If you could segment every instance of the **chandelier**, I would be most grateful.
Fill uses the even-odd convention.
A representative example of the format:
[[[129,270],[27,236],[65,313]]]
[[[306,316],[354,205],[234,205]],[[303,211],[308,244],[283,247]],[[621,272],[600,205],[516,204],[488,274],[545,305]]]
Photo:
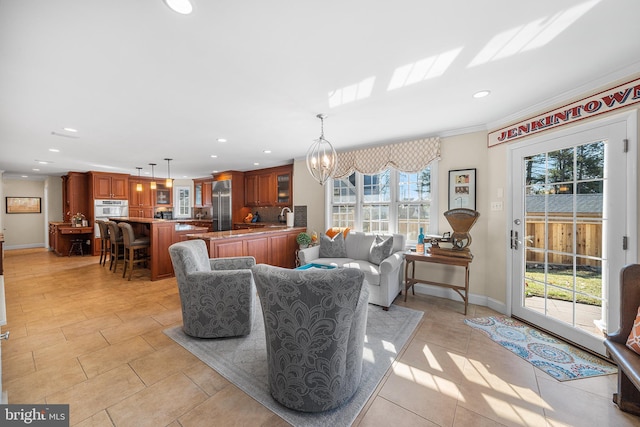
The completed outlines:
[[[330,142],[324,138],[323,120],[327,117],[323,114],[318,114],[317,116],[321,121],[321,133],[319,138],[313,142],[306,155],[306,161],[309,172],[321,185],[325,184],[327,180],[333,176],[337,167],[337,155],[335,150]]]

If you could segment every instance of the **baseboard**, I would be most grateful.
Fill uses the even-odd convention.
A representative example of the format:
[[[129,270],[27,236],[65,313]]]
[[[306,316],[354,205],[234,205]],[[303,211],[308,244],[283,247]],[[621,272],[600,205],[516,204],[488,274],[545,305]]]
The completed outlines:
[[[418,283],[414,285],[416,293],[425,295],[438,297],[457,301],[461,301],[460,295],[452,289]],[[471,304],[483,306],[487,307],[502,314],[507,314],[507,309],[506,304],[502,302],[486,296],[470,293],[468,302]]]
[[[46,247],[44,243],[33,243],[35,244],[15,245],[6,245],[5,243],[4,249],[7,250],[23,249],[40,248],[44,248]]]

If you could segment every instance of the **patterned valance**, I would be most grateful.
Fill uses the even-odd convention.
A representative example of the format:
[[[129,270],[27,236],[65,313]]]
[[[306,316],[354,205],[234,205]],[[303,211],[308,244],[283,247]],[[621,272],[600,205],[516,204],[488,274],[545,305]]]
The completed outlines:
[[[440,138],[435,137],[404,142],[338,153],[338,165],[334,177],[341,178],[348,176],[355,171],[367,174],[373,174],[391,168],[404,172],[414,173],[422,170],[432,161],[440,158]]]

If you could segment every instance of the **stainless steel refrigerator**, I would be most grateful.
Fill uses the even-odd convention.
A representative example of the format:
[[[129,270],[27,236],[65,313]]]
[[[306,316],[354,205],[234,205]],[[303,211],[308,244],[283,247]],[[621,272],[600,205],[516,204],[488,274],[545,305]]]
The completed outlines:
[[[232,229],[232,217],[231,180],[223,180],[219,181],[214,181],[212,189],[212,203],[213,213],[212,217],[213,221],[213,231],[224,231]]]

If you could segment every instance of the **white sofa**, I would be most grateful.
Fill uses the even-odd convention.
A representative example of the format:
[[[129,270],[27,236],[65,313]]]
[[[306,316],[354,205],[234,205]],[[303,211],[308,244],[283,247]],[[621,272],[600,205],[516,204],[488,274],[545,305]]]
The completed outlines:
[[[393,248],[390,255],[378,265],[369,262],[369,251],[377,235],[352,231],[345,237],[346,257],[342,258],[320,258],[320,245],[314,246],[299,250],[298,257],[301,265],[311,264],[311,263],[361,269],[365,274],[365,281],[368,285],[370,292],[369,303],[379,305],[387,310],[402,289],[403,266],[405,246],[405,236],[400,234],[393,234]],[[379,235],[385,239],[392,235]]]

